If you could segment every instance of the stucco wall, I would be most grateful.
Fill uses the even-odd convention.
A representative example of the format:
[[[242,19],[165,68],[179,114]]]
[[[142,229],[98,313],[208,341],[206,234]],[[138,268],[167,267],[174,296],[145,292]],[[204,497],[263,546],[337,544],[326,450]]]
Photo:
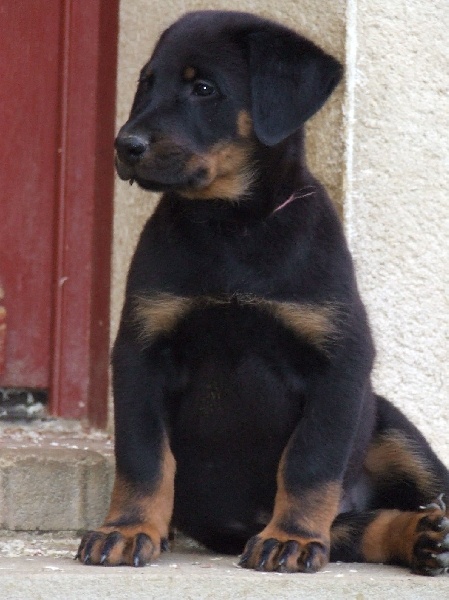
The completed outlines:
[[[356,262],[361,290],[368,307],[378,350],[375,387],[403,409],[425,433],[449,465],[449,343],[449,138],[449,53],[448,49],[449,3],[445,0],[401,0],[377,2],[358,0],[350,3],[350,29],[348,53],[351,57],[347,75],[347,114],[353,117],[346,130],[346,144],[350,150],[349,163],[350,179],[344,202],[346,228]]]
[[[377,389],[396,401],[420,426],[449,464],[449,441],[444,434],[449,425],[448,378],[448,311],[449,207],[444,188],[447,181],[443,160],[447,156],[448,106],[447,45],[443,36],[449,24],[449,5],[446,0],[421,1],[319,0],[238,1],[170,0],[164,3],[148,0],[121,0],[117,127],[125,121],[132,100],[139,69],[148,56],[160,32],[183,12],[198,8],[221,8],[253,11],[281,21],[305,34],[345,63],[347,76],[323,110],[311,120],[308,129],[307,151],[311,167],[325,184],[334,200],[342,210],[348,236],[356,259],[361,289],[369,309],[379,351],[375,377]],[[112,336],[117,327],[128,263],[142,225],[154,206],[155,197],[117,180],[115,203],[112,307]]]

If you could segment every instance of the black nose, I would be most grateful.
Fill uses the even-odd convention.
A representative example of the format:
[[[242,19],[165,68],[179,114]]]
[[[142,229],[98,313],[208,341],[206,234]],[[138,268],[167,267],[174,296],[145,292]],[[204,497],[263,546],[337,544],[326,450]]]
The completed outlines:
[[[118,135],[115,141],[115,145],[119,159],[128,164],[133,165],[139,161],[148,147],[148,141],[138,135]]]

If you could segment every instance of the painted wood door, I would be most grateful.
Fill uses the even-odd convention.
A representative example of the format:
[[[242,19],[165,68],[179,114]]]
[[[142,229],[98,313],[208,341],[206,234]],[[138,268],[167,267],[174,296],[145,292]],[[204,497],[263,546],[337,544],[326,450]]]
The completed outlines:
[[[106,417],[108,346],[110,246],[113,179],[113,143],[118,0],[8,0],[0,5],[0,387],[36,389],[49,392],[49,413],[72,418],[88,418],[93,424],[104,425]]]

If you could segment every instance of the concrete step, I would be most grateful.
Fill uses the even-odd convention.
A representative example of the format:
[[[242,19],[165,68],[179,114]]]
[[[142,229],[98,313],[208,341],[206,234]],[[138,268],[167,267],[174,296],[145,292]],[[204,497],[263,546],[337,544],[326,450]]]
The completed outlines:
[[[31,425],[3,424],[0,429],[0,528],[13,531],[28,530],[54,531],[87,529],[97,526],[102,522],[108,507],[114,472],[113,444],[110,436],[102,432],[84,430],[80,424],[63,421],[38,421]]]
[[[172,552],[164,553],[160,559],[142,568],[120,567],[113,568],[85,566],[73,560],[79,538],[65,534],[42,535],[0,533],[0,599],[5,600],[61,600],[119,599],[196,600],[202,599],[221,600],[251,599],[256,600],[312,599],[321,600],[426,600],[445,599],[449,597],[449,576],[430,578],[410,574],[407,569],[378,565],[344,564],[330,564],[321,572],[313,575],[265,573],[250,571],[237,567],[237,557],[227,557],[194,551],[182,546],[175,546]]]

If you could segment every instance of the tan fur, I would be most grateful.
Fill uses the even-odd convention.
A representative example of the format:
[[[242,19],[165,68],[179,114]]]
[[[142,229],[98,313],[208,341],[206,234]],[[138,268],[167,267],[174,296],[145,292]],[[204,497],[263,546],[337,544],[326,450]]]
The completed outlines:
[[[116,473],[114,484],[111,497],[110,507],[107,515],[105,519],[105,523],[104,527],[108,527],[107,523],[119,521],[123,518],[123,507],[128,506],[128,502],[132,499],[133,494],[130,486],[120,475]],[[140,519],[140,513],[136,518]],[[135,505],[133,501],[131,505]]]
[[[245,138],[250,136],[253,130],[252,124],[252,120],[250,115],[246,110],[241,110],[238,115],[237,122],[237,131],[240,136]]]
[[[301,521],[304,527],[311,531],[318,531],[328,539],[331,525],[337,514],[342,492],[341,485],[339,482],[328,482],[302,494],[299,499],[300,508],[302,515]]]
[[[193,300],[188,298],[177,296],[167,293],[158,293],[157,295],[146,297],[140,297],[136,299],[134,310],[134,314],[140,328],[140,335],[143,340],[148,341],[153,339],[159,335],[171,332],[179,321],[189,312],[193,305]]]
[[[196,69],[190,66],[189,66],[185,68],[183,74],[183,78],[188,81],[189,81],[193,80],[196,76]]]
[[[389,562],[395,560],[411,564],[413,556],[413,547],[416,540],[416,530],[418,522],[422,517],[422,514],[411,512],[402,512],[398,510],[382,510],[376,518],[366,529],[363,536],[361,548],[365,560],[369,562]]]
[[[287,327],[314,345],[319,348],[323,348],[326,342],[333,338],[337,331],[335,320],[336,312],[336,308],[331,305],[315,305],[269,300],[255,296],[240,294],[236,294],[226,299],[203,298],[203,303],[218,303],[223,304],[230,303],[234,298],[240,305],[253,306],[270,313]]]
[[[247,559],[249,566],[255,567],[260,559],[264,541],[274,539],[281,543],[296,541],[298,545],[295,551],[291,552],[283,566],[284,570],[291,572],[298,571],[298,565],[305,550],[310,543],[318,543],[328,548],[330,547],[330,527],[337,513],[341,495],[341,485],[337,482],[330,482],[323,484],[316,488],[293,496],[286,490],[284,480],[284,472],[285,458],[289,446],[286,447],[280,462],[277,477],[277,490],[272,517],[270,521],[257,537],[257,542],[251,556]],[[322,552],[314,557],[314,569],[322,568],[328,559],[328,552]],[[263,569],[270,570],[276,567],[276,553],[271,552]],[[291,524],[308,533],[301,534],[288,527],[283,528],[285,523]]]
[[[129,564],[132,554],[130,547],[126,553],[127,540],[131,540],[140,533],[146,533],[151,539],[154,546],[151,550],[151,557],[156,558],[160,553],[160,543],[162,538],[168,538],[169,527],[173,509],[174,495],[174,483],[176,464],[167,439],[164,444],[162,463],[160,467],[160,478],[156,487],[151,493],[142,493],[134,491],[130,485],[118,474],[116,474],[109,511],[104,524],[98,531],[105,533],[119,531],[124,539],[119,541],[114,547],[108,558],[108,564],[118,564],[122,559]],[[126,517],[128,513],[135,514],[137,523],[133,524],[120,526],[110,525],[109,523],[119,522]],[[100,544],[93,546],[92,559],[94,563],[99,562],[100,557],[95,554],[99,552]]]
[[[207,169],[208,177],[204,186],[199,189],[189,189],[179,192],[185,197],[192,199],[209,199],[218,198],[226,200],[237,200],[247,192],[254,178],[254,174],[251,162],[251,150],[249,146],[233,142],[217,144],[208,154],[195,156],[190,160],[187,168],[191,173],[202,167]]]
[[[393,430],[382,436],[370,446],[365,462],[365,468],[375,479],[382,480],[390,475],[396,477],[401,474],[405,474],[409,478],[416,482],[418,489],[423,492],[429,497],[437,496],[439,490],[434,477],[425,461],[424,457],[418,452],[414,450],[412,441],[399,431]]]
[[[354,530],[354,526],[346,524],[339,524],[332,527],[331,530],[331,546],[352,546],[353,542]]]
[[[169,526],[173,510],[174,494],[174,483],[176,467],[176,462],[166,439],[164,449],[161,470],[161,476],[156,490],[153,494],[143,497],[138,503],[141,509],[145,522],[150,523],[157,528],[163,537],[168,537],[169,530]]]
[[[270,302],[269,306],[272,313],[287,326],[306,340],[319,348],[323,348],[327,341],[329,341],[337,332],[335,320],[336,310],[332,305],[317,305],[299,304],[288,302]]]
[[[294,496],[286,490],[284,476],[286,457],[290,444],[288,444],[282,455],[277,472],[277,488],[272,519],[263,531],[261,535],[286,541],[297,537],[288,532],[283,531],[281,527],[282,523],[293,519],[298,527],[308,531],[321,542],[329,540],[330,527],[337,514],[342,492],[341,484],[337,482],[330,482],[322,484],[314,489],[301,492]],[[305,543],[311,540],[300,540]]]
[[[302,543],[308,543],[313,540],[323,543],[329,543],[330,527],[338,512],[338,506],[341,494],[341,485],[337,482],[330,482],[296,497],[293,497],[285,491],[285,486],[278,487],[276,495],[273,515],[272,519],[261,533],[262,536],[267,538],[274,537],[283,542],[293,539],[297,539]],[[299,527],[310,532],[313,537],[305,539],[300,538],[296,535],[283,530],[280,524],[291,515],[297,515],[295,524]]]
[[[237,294],[226,297],[213,297],[201,296],[189,298],[166,293],[160,293],[152,296],[137,298],[134,311],[135,317],[141,329],[141,337],[145,340],[151,340],[161,334],[170,333],[183,318],[191,311],[213,305],[220,305],[225,306],[235,301],[244,306],[252,306],[269,313],[297,334],[320,349],[335,335],[337,330],[335,320],[336,309],[331,305],[314,305],[268,300],[251,295]]]

